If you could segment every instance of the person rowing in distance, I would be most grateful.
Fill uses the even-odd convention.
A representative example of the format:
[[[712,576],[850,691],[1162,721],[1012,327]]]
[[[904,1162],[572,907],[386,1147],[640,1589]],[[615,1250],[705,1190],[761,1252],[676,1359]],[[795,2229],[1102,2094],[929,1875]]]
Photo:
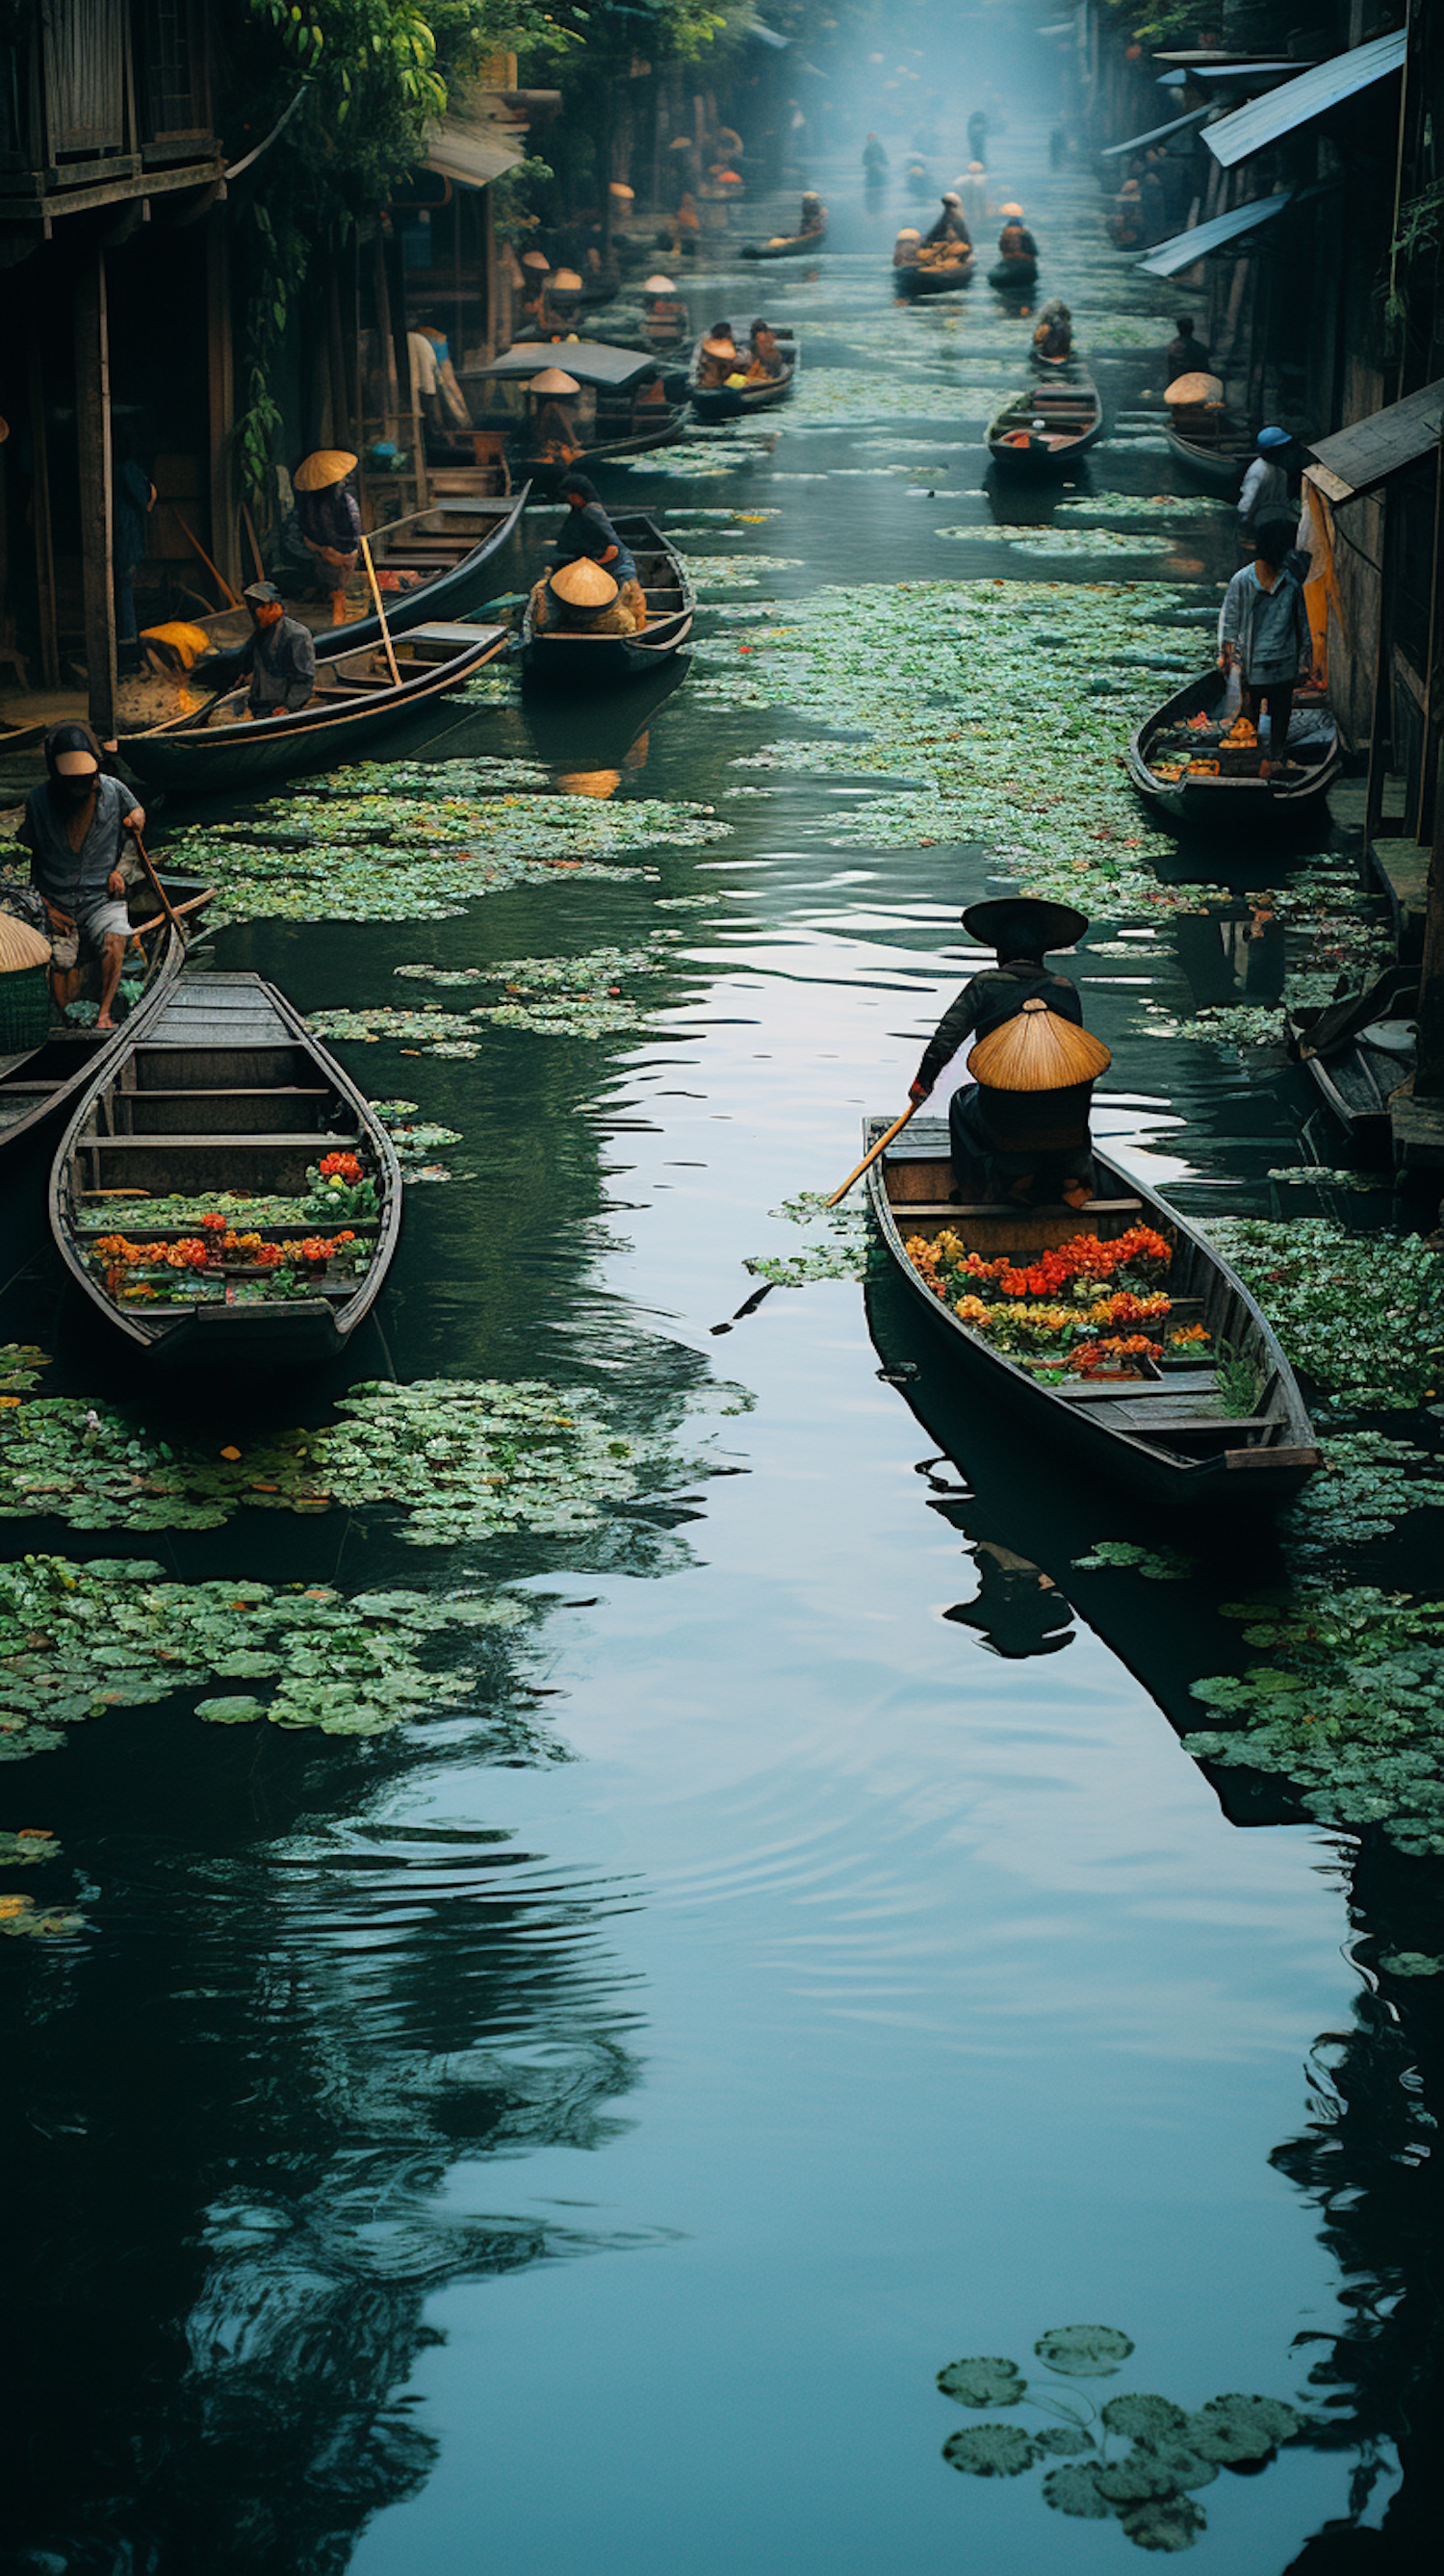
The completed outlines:
[[[973,976],[940,1020],[908,1094],[915,1108],[925,1101],[965,1040],[986,1041],[1013,1022],[1039,1022],[1016,1031],[1022,1062],[1011,1067],[1006,1087],[986,1079],[987,1067],[977,1066],[979,1078],[953,1094],[948,1110],[955,1199],[965,1203],[1063,1204],[1081,1211],[1092,1197],[1094,1180],[1089,1122],[1092,1081],[1111,1061],[1107,1050],[1084,1030],[1082,1004],[1075,986],[1045,962],[1050,948],[1072,947],[1088,928],[1087,918],[1070,906],[1036,897],[1012,896],[972,904],[961,916],[965,931],[996,949],[996,963]],[[983,1049],[976,1043],[968,1059],[971,1071]]]
[[[112,1007],[131,930],[122,860],[124,834],[144,831],[145,813],[122,782],[102,773],[99,743],[88,724],[74,719],[50,727],[43,746],[48,779],[29,794],[16,838],[30,852],[30,880],[61,936],[54,949],[57,967],[68,961],[61,952],[67,932],[76,934],[77,954],[98,956],[100,963],[98,1029],[113,1028]]]

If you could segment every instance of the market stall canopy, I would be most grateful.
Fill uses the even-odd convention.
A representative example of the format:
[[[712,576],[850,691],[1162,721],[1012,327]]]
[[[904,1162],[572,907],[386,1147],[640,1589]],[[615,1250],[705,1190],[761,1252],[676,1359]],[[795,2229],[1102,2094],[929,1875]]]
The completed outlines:
[[[526,144],[493,120],[449,116],[441,118],[429,129],[426,145],[426,166],[456,184],[481,190],[525,158]]]
[[[1391,476],[1436,450],[1444,433],[1444,382],[1443,378],[1399,402],[1313,445],[1312,462],[1305,469],[1305,479],[1315,484],[1335,508],[1365,495]]]
[[[1136,264],[1146,273],[1168,278],[1190,267],[1193,263],[1273,219],[1293,201],[1293,190],[1286,190],[1268,198],[1251,202],[1189,229],[1155,247]]]
[[[1194,110],[1121,143],[1105,148],[1099,156],[1103,159],[1117,158],[1137,152],[1148,146],[1201,123],[1213,111],[1208,106]]]
[[[1400,29],[1317,65],[1264,96],[1251,101],[1205,130],[1205,142],[1222,166],[1230,168],[1348,100],[1373,83],[1401,69],[1407,54],[1407,31]]]
[[[601,387],[624,387],[656,369],[658,362],[654,354],[571,340],[561,343],[520,343],[507,350],[486,367],[475,372],[480,376],[502,380],[531,379],[563,355],[567,369],[581,383]]]

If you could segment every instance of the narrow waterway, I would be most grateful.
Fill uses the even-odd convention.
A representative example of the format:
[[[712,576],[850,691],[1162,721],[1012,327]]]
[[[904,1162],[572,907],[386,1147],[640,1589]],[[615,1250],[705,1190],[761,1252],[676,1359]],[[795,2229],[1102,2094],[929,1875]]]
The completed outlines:
[[[336,1041],[365,1085],[456,1131],[445,1182],[410,1188],[400,1259],[353,1378],[545,1380],[670,1450],[679,1472],[579,1530],[415,1546],[398,1510],[242,1511],[215,1528],[106,1529],[14,1520],[8,1550],[154,1557],[175,1579],[513,1593],[526,1618],[448,1641],[471,1692],[370,1741],[198,1721],[195,1693],[111,1710],[8,1774],[2,1825],[57,1834],[75,1936],[5,1944],[15,2565],[30,2571],[391,2576],[486,2567],[514,2576],[868,2576],[940,2565],[1061,2576],[1184,2545],[1227,2576],[1282,2576],[1378,2449],[1391,2301],[1421,2254],[1401,2057],[1350,1959],[1351,1849],[1243,1788],[1229,1806],[1177,1740],[1222,1635],[1216,1602],[1271,1579],[1272,1551],[1224,1532],[1185,1583],[1073,1569],[1094,1539],[1161,1536],[960,1412],[886,1282],[819,1278],[716,1335],[753,1285],[743,1259],[798,1250],[780,1202],[842,1178],[867,1112],[900,1108],[926,1034],[970,965],[959,908],[1002,880],[1009,833],[1072,868],[1098,927],[1073,965],[1114,1059],[1098,1121],[1126,1158],[1193,1211],[1267,1212],[1302,1148],[1303,1090],[1226,1049],[1155,1033],[1200,1003],[1254,1000],[1273,968],[1206,913],[1097,906],[1101,861],[1238,892],[1284,882],[1279,853],[1166,845],[1110,767],[1154,674],[1208,656],[1206,617],[1237,554],[1230,513],[1190,499],[1128,515],[1179,486],[1158,426],[1169,300],[1108,249],[1093,181],[1046,176],[1039,135],[1001,145],[1117,429],[1065,494],[994,509],[981,427],[1016,382],[1030,328],[988,293],[895,309],[886,264],[904,205],[834,184],[832,245],[813,270],[714,265],[688,287],[695,318],[767,311],[801,327],[805,373],[788,411],[603,478],[608,499],[662,513],[703,561],[698,655],[670,695],[570,717],[505,703],[452,710],[427,756],[529,763],[515,792],[575,790],[609,875],[516,885],[423,920],[237,918],[213,949],[319,1013],[471,998],[393,971],[666,944],[635,1025],[588,1037],[492,1025],[459,1057],[412,1037]],[[1046,2381],[1075,2402],[1143,2388],[1191,2411],[1236,2390],[1287,2402],[1324,2429],[1196,2489],[1182,2528],[1050,2509],[1039,2475],[958,2476],[942,2444],[979,2421],[936,2389],[944,2364],[988,2354],[1039,2380],[1038,2339],[1083,2321],[1132,2341],[1126,2375]],[[43,1244],[4,1289],[4,1337],[50,1350],[49,1394],[127,1393],[66,1311]],[[953,705],[999,819],[988,839],[949,827],[959,786],[918,766],[915,711]],[[828,657],[790,703],[768,635],[827,590]],[[257,1435],[251,1402],[142,1419],[219,1451]],[[1342,2147],[1358,2226],[1322,2212],[1327,2156]],[[1387,2444],[1365,2521],[1378,2522],[1398,2474]],[[1371,2344],[1377,2380],[1340,2358],[1351,2325]],[[535,850],[576,851],[549,803]],[[708,809],[688,840],[654,800]],[[340,1384],[271,1417],[321,1419]]]

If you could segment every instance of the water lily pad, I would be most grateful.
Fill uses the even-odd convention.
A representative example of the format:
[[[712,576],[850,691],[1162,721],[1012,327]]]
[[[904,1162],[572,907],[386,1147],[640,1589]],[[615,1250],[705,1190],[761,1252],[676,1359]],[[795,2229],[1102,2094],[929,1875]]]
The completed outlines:
[[[1088,2463],[1080,2466],[1067,2466],[1053,2469],[1044,2478],[1042,2488],[1044,2499],[1052,2509],[1073,2518],[1108,2519],[1112,2509],[1098,2489],[1098,2464]]]
[[[1139,2446],[1124,2459],[1099,2468],[1097,2479],[1099,2493],[1113,2505],[1124,2506],[1172,2496],[1179,2490],[1176,2479],[1152,2451]]]
[[[1047,2331],[1034,2345],[1035,2354],[1048,2368],[1066,2376],[1095,2377],[1114,2375],[1135,2348],[1130,2338],[1119,2330],[1106,2325],[1081,2324]]]
[[[1135,2546],[1154,2552],[1174,2554],[1191,2548],[1206,2527],[1206,2514],[1185,2495],[1171,2499],[1145,2503],[1120,2515],[1123,2532]]]
[[[1214,2398],[1187,2420],[1186,2445],[1202,2459],[1226,2465],[1265,2458],[1272,2449],[1298,2432],[1302,2421],[1294,2409],[1284,2402],[1251,2395],[1233,2394]]]
[[[1181,2433],[1187,2422],[1187,2411],[1163,2397],[1149,2394],[1125,2394],[1109,2400],[1102,2409],[1102,2421],[1109,2431],[1143,2442],[1156,2442]]]
[[[197,1703],[197,1715],[209,1722],[223,1724],[237,1724],[253,1722],[266,1714],[264,1704],[253,1696],[243,1695],[224,1695],[203,1699]]]
[[[1027,2383],[1010,2360],[990,2356],[954,2361],[938,2373],[937,2384],[941,2392],[965,2407],[981,2408],[994,2404],[1008,2406],[1018,2403],[1026,2392]]]
[[[1034,2434],[1035,2447],[1042,2453],[1061,2458],[1075,2458],[1094,2451],[1096,2447],[1093,2437],[1080,2426],[1057,2424],[1048,2426]]]
[[[958,2471],[981,2477],[1013,2477],[1021,2474],[1033,2465],[1035,2453],[1031,2437],[1019,2427],[990,2424],[961,2429],[950,2436],[943,2447],[943,2456]]]

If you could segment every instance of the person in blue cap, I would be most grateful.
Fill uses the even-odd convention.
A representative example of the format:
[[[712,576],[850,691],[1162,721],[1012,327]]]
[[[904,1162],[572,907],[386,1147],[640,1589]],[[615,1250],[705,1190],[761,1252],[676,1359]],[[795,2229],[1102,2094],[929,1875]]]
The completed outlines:
[[[1292,444],[1290,434],[1282,428],[1271,426],[1260,429],[1256,441],[1256,454],[1245,475],[1238,505],[1239,536],[1250,549],[1263,522],[1289,513],[1288,477],[1282,459]]]

